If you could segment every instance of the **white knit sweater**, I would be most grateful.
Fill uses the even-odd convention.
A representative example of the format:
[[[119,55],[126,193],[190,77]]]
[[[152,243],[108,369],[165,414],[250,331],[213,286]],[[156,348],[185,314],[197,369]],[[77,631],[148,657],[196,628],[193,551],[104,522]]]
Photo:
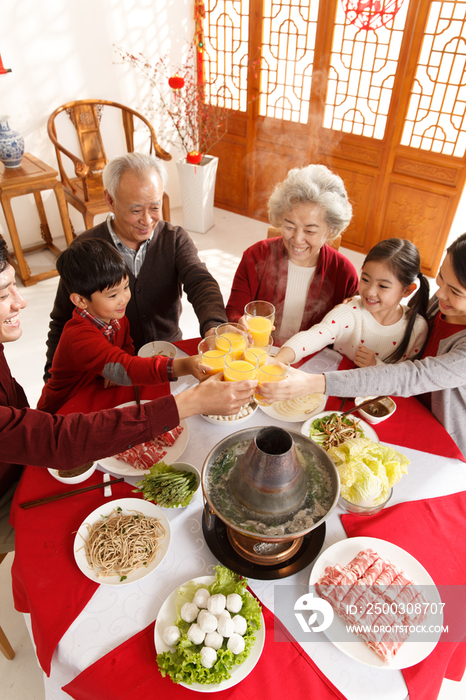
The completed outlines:
[[[402,306],[403,314],[400,320],[394,324],[386,326],[379,324],[369,311],[365,309],[360,297],[354,297],[349,303],[339,305],[329,312],[320,323],[313,326],[307,331],[300,332],[288,340],[284,345],[292,348],[296,356],[295,362],[332,344],[335,350],[339,351],[353,361],[359,346],[364,345],[375,353],[378,365],[391,355],[403,338],[407,323],[406,315],[408,310],[407,306]],[[426,320],[418,314],[415,321],[408,346],[402,359],[408,359],[414,357],[422,347],[428,332],[428,328]]]

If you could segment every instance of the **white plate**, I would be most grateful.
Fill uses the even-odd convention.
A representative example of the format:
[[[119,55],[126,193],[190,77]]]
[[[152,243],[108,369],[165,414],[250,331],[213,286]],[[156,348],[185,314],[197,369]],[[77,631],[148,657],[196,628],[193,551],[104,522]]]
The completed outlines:
[[[242,664],[234,666],[230,671],[231,677],[218,684],[212,684],[208,685],[195,683],[189,685],[185,683],[178,684],[190,690],[209,693],[216,692],[230,688],[241,682],[253,669],[257,663],[261,655],[265,641],[265,622],[261,614],[261,628],[255,632],[256,640],[247,659]],[[175,603],[179,585],[168,597],[161,606],[156,621],[154,635],[156,649],[157,653],[161,653],[165,651],[173,651],[173,648],[167,646],[163,640],[163,632],[166,626],[173,625],[178,616]],[[190,580],[197,584],[199,583],[208,586],[215,581],[215,576],[202,576]],[[186,585],[188,581],[180,585]]]
[[[159,356],[171,358],[175,358],[177,355],[177,348],[173,344],[166,341],[153,341],[144,345],[139,349],[138,353],[138,357],[149,358],[156,356]]]
[[[117,499],[103,504],[96,509],[83,521],[76,534],[73,548],[75,560],[81,571],[91,580],[103,585],[112,585],[124,586],[144,578],[157,568],[167,553],[170,545],[171,534],[169,522],[162,509],[150,502],[137,498],[127,498],[123,499]],[[162,540],[154,560],[146,567],[140,567],[126,577],[125,581],[120,581],[120,575],[98,577],[96,571],[88,565],[83,542],[88,538],[88,525],[92,525],[96,522],[101,520],[102,516],[107,516],[119,507],[123,510],[122,515],[133,514],[134,510],[146,516],[158,518],[165,529],[165,536]]]
[[[358,416],[354,416],[353,414],[349,414],[345,417],[354,421],[352,422],[358,421],[359,425],[363,432],[365,437],[375,442],[379,443],[380,441],[376,431],[365,421]],[[309,434],[312,423],[316,420],[335,413],[339,414],[342,412],[336,411],[324,411],[316,415],[314,415],[301,426],[301,433],[312,440],[312,438]]]
[[[252,411],[246,416],[239,418],[235,418],[232,416],[223,416],[220,418],[214,418],[208,415],[202,414],[201,415],[206,421],[218,426],[230,426],[234,427],[249,420],[253,416],[257,410],[257,403],[252,406]]]
[[[426,569],[410,554],[396,545],[381,539],[369,537],[352,537],[338,542],[328,548],[316,559],[310,575],[309,585],[313,585],[321,576],[327,566],[333,566],[337,563],[342,566],[346,565],[362,550],[370,547],[384,559],[388,559],[396,566],[402,569],[418,586],[429,586],[428,599],[441,611],[441,599],[435,584]],[[330,628],[324,632],[329,639],[337,648],[349,657],[366,665],[386,670],[404,669],[419,663],[429,655],[437,645],[441,632],[437,633],[435,640],[422,642],[410,642],[408,637],[407,641],[402,645],[391,663],[387,664],[359,638],[346,629],[346,623],[336,614]],[[443,621],[443,614],[438,612],[433,623],[441,628]],[[340,640],[348,641],[334,641],[333,634]],[[422,624],[432,624],[432,619]]]
[[[115,457],[108,457],[110,458],[99,459],[98,462],[102,466],[109,472],[116,475],[131,476],[137,476],[145,474],[149,474],[149,470],[136,469],[126,462]],[[168,465],[170,465],[181,457],[187,445],[189,437],[188,423],[183,419],[180,424],[183,428],[183,432],[178,437],[173,446],[167,447],[163,447],[167,454],[161,459]],[[118,405],[116,408],[122,408],[135,405],[134,401]],[[141,400],[141,403],[147,403],[147,400]]]
[[[295,416],[285,416],[281,414],[275,409],[274,404],[266,405],[262,405],[258,404],[260,409],[268,416],[281,421],[286,422],[301,422],[305,421],[309,418],[322,411],[325,406],[327,400],[327,396],[323,396],[323,397],[319,404],[316,408],[312,413],[302,413]]]

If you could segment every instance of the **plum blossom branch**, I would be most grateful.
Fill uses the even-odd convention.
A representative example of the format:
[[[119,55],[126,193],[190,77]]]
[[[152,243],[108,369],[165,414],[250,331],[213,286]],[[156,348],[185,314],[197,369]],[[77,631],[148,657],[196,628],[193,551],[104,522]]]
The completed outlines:
[[[150,119],[157,122],[156,129],[161,139],[165,138],[169,143],[180,146],[186,156],[195,152],[201,156],[207,154],[225,134],[227,130],[227,109],[223,106],[206,103],[206,85],[197,81],[196,77],[194,48],[191,44],[186,62],[175,69],[170,69],[166,57],[159,59],[152,65],[142,53],[134,55],[118,47],[116,49],[123,62],[133,67],[150,84],[151,92],[146,108]]]

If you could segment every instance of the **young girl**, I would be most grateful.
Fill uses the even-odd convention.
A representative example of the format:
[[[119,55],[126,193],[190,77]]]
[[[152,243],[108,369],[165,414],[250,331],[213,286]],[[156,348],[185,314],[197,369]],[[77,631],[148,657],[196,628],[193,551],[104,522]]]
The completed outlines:
[[[277,356],[293,363],[331,344],[337,350],[345,355],[359,367],[396,362],[420,356],[427,336],[426,314],[429,295],[428,281],[420,271],[420,255],[415,245],[407,240],[392,238],[380,242],[370,250],[363,264],[359,286],[359,296],[352,298],[348,303],[339,305],[326,315],[322,321],[308,330],[295,335],[283,345]],[[419,279],[419,289],[406,306],[401,304],[402,299],[411,295],[416,287],[416,279]]]

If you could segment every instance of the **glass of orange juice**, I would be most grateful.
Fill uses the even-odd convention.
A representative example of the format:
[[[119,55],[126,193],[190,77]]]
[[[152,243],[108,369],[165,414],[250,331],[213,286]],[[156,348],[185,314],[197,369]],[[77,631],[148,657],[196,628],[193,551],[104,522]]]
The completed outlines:
[[[257,300],[248,303],[244,309],[244,314],[250,335],[252,336],[254,346],[264,347],[269,343],[268,339],[272,331],[275,317],[275,309],[274,305],[265,301]]]
[[[259,367],[261,367],[265,362],[269,354],[272,344],[270,341],[266,346],[262,347],[256,346],[252,346],[246,349],[243,354],[243,359],[247,361],[251,361],[250,357],[256,357],[259,361]]]
[[[259,361],[257,357],[251,357],[249,362],[243,359],[238,359],[234,350],[226,355],[224,363],[224,379],[227,381],[242,381],[256,378],[256,374],[259,366]]]
[[[288,376],[290,366],[288,362],[281,359],[279,360],[272,356],[268,356],[265,361],[265,362],[258,370],[256,377],[259,383],[259,385],[254,396],[256,402],[262,405],[266,405],[260,394],[260,385],[269,382],[274,382],[281,381]]]
[[[236,323],[226,323],[219,325],[216,329],[216,347],[221,350],[225,349],[225,348],[236,355],[236,359],[240,359],[244,351],[249,346],[247,331],[240,325]],[[227,343],[231,344],[231,348],[227,348]]]
[[[198,353],[201,359],[202,363],[210,367],[209,374],[214,374],[223,371],[225,357],[231,350],[231,343],[225,339],[223,341],[223,348],[217,348],[217,337],[212,335],[200,341],[198,348]]]

